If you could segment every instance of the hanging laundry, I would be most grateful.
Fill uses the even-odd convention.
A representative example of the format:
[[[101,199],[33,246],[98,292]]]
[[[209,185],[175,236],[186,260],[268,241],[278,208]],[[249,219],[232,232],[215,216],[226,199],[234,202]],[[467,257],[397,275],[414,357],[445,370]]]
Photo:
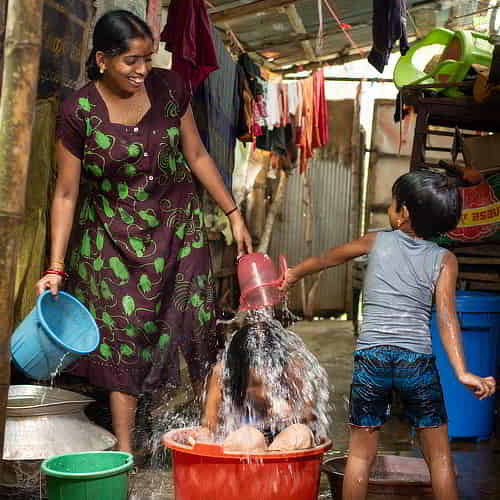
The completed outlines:
[[[300,81],[302,92],[302,104],[301,115],[298,116],[300,127],[297,132],[297,145],[300,146],[300,173],[304,173],[307,168],[308,160],[312,157],[313,113],[314,108],[313,87],[313,78],[311,77]]]
[[[313,78],[314,101],[312,147],[316,148],[325,146],[328,142],[328,127],[327,108],[325,96],[324,73],[322,68],[314,73]]]
[[[282,127],[286,125],[290,122],[289,116],[288,99],[288,84],[279,83],[279,87],[280,109],[281,113],[280,118],[280,124]]]
[[[299,103],[299,98],[297,86],[297,82],[292,82],[288,84],[288,108],[289,114],[295,116],[297,112],[297,110]]]
[[[204,0],[172,0],[169,5],[167,23],[161,34],[160,40],[166,42],[165,49],[173,53],[172,62],[172,70],[178,72],[188,83],[192,93],[196,90],[209,74],[219,67],[214,46],[211,24],[209,20]]]
[[[401,54],[404,55],[409,49],[406,24],[406,0],[395,0],[391,1],[383,0],[373,0],[373,22],[372,26],[373,38],[373,46],[368,57],[368,61],[381,73],[388,62],[389,56],[392,50],[394,43],[399,40]]]
[[[267,121],[266,119],[267,128],[271,130],[275,127],[279,127],[281,121],[279,87],[279,83],[268,82],[267,91],[267,97],[266,101],[267,107]]]
[[[158,51],[160,38],[161,24],[161,13],[162,9],[161,0],[148,0],[147,17],[147,22],[151,29],[153,34],[154,50],[156,52]]]

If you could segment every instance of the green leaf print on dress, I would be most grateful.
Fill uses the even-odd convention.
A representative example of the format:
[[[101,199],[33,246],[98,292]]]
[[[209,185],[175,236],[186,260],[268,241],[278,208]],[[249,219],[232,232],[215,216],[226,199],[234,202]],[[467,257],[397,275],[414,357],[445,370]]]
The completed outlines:
[[[147,362],[151,362],[153,358],[152,357],[152,351],[151,347],[147,347],[143,349],[142,350],[140,355],[142,359],[143,360]]]
[[[86,257],[90,257],[91,253],[91,240],[88,229],[86,230],[83,236],[82,241],[80,252],[82,256]]]
[[[131,316],[134,313],[135,309],[135,302],[133,298],[129,295],[125,295],[122,299],[122,306],[124,311],[127,316]]]
[[[125,224],[130,225],[134,223],[134,218],[124,209],[122,207],[118,207],[118,211],[122,220]]]
[[[88,99],[89,98],[81,97],[78,99],[79,106],[83,111],[90,112],[93,106]]]
[[[124,344],[123,343],[120,347],[120,353],[122,356],[129,357],[133,355],[134,353],[134,351],[128,345]]]
[[[108,284],[105,280],[102,280],[99,285],[100,287],[102,297],[106,300],[112,300],[114,299],[114,295],[112,293]]]
[[[101,184],[101,187],[102,191],[106,192],[110,192],[112,188],[112,185],[109,179],[104,179]]]
[[[165,260],[163,257],[159,257],[154,260],[154,265],[155,271],[159,274],[160,274],[164,271],[165,265]]]
[[[119,198],[123,200],[124,199],[128,198],[128,188],[127,184],[123,183],[119,183],[117,187],[118,187],[118,192]]]
[[[160,224],[159,220],[157,218],[154,213],[152,214],[147,211],[143,210],[139,211],[139,217],[145,221],[146,221],[149,227],[152,228],[158,227]]]
[[[99,131],[95,131],[95,140],[98,146],[102,149],[108,149],[111,147],[114,138]]]
[[[104,343],[102,343],[99,348],[100,355],[106,360],[108,360],[110,359],[112,355],[112,351],[110,346]]]
[[[104,265],[104,263],[103,259],[99,256],[94,260],[93,265],[93,269],[97,272],[101,271]]]
[[[107,217],[111,218],[115,216],[115,212],[114,211],[111,207],[109,202],[107,198],[102,195],[99,195],[102,201],[102,205],[103,209],[104,212]]]
[[[172,149],[176,150],[178,147],[180,137],[179,130],[177,127],[171,127],[166,130],[170,145]]]
[[[124,167],[126,176],[131,177],[135,176],[137,172],[135,165],[131,164],[125,164]]]
[[[129,279],[129,273],[126,267],[123,263],[119,257],[114,256],[109,259],[109,264],[113,271],[116,277],[121,280],[120,286],[121,285],[128,283]]]
[[[138,201],[146,201],[149,197],[149,193],[145,192],[143,188],[139,188],[135,195],[135,196]]]
[[[133,143],[133,144],[128,145],[128,155],[133,158],[138,157],[142,152],[142,145],[137,143]]]
[[[135,252],[138,258],[139,257],[143,257],[145,248],[143,240],[137,237],[132,236],[130,237],[129,238],[129,242],[131,246]]]
[[[86,268],[85,263],[81,262],[80,263],[78,267],[78,274],[83,281],[87,281],[88,277],[88,273]]]
[[[143,294],[150,292],[152,288],[152,284],[149,278],[146,274],[142,274],[139,281],[139,286]]]
[[[153,334],[157,332],[158,331],[158,327],[156,325],[153,321],[149,321],[144,324],[144,328],[145,332],[149,334]]]
[[[105,311],[104,311],[101,318],[104,324],[110,328],[112,328],[113,327],[115,323],[113,319],[110,314]]]
[[[102,177],[103,173],[103,172],[102,168],[95,164],[91,164],[85,163],[84,165],[84,169],[88,171],[97,177]]]
[[[162,334],[159,339],[159,340],[158,344],[160,349],[164,350],[168,345],[170,341],[170,336],[167,334]]]
[[[99,251],[100,251],[103,249],[104,243],[104,236],[102,230],[98,230],[96,237],[96,246]]]
[[[179,260],[185,258],[190,255],[191,251],[191,248],[189,247],[184,247],[180,249],[178,253],[178,258]]]
[[[126,333],[129,337],[136,337],[137,335],[137,330],[135,326],[135,325],[129,323],[125,329]]]

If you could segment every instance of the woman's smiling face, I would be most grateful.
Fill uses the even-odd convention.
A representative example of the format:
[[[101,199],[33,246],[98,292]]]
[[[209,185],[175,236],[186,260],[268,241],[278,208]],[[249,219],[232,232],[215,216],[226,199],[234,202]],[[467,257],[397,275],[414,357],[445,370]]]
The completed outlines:
[[[119,93],[133,94],[142,89],[146,77],[152,67],[153,41],[149,38],[133,38],[128,41],[128,50],[121,54],[114,56],[108,56],[102,53],[96,55],[101,59],[100,66],[104,64],[105,69],[102,80],[109,88]]]

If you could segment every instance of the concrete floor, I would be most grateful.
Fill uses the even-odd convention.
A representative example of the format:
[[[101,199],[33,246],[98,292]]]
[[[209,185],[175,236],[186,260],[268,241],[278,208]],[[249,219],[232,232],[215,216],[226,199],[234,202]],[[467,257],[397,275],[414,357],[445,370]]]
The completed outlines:
[[[332,423],[330,435],[333,446],[324,459],[344,455],[348,447],[349,429],[346,423],[352,364],[352,353],[355,343],[352,322],[337,320],[321,320],[309,322],[302,321],[293,325],[292,330],[299,334],[327,371],[331,385]],[[496,423],[497,435],[486,441],[478,442],[471,440],[452,441],[453,456],[458,475],[458,482],[461,500],[500,500],[500,418],[497,411]],[[156,464],[156,467],[143,466],[130,476],[130,493],[129,500],[174,500],[171,473]],[[420,456],[417,446],[406,425],[396,418],[392,418],[381,431],[380,454],[386,454],[408,456]],[[40,498],[39,490],[31,495],[22,495],[22,492],[7,491],[0,488],[0,499],[9,498],[23,500]],[[326,475],[321,474],[320,500],[332,499]]]

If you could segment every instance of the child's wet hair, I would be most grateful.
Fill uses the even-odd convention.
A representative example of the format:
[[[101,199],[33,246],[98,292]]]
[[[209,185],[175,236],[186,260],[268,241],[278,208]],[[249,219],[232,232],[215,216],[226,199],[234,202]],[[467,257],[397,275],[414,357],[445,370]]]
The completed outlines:
[[[271,360],[274,367],[285,368],[286,362],[285,353],[281,339],[269,324],[262,322],[253,322],[245,325],[236,332],[231,339],[227,351],[225,365],[227,372],[226,383],[230,392],[232,401],[235,406],[242,408],[244,404],[250,380],[251,370],[262,371],[262,360]]]
[[[435,171],[420,169],[405,174],[398,178],[392,188],[392,196],[396,203],[398,211],[404,205],[408,210],[412,228],[417,236],[424,238],[432,238],[456,228],[461,216],[461,197],[455,180]]]

